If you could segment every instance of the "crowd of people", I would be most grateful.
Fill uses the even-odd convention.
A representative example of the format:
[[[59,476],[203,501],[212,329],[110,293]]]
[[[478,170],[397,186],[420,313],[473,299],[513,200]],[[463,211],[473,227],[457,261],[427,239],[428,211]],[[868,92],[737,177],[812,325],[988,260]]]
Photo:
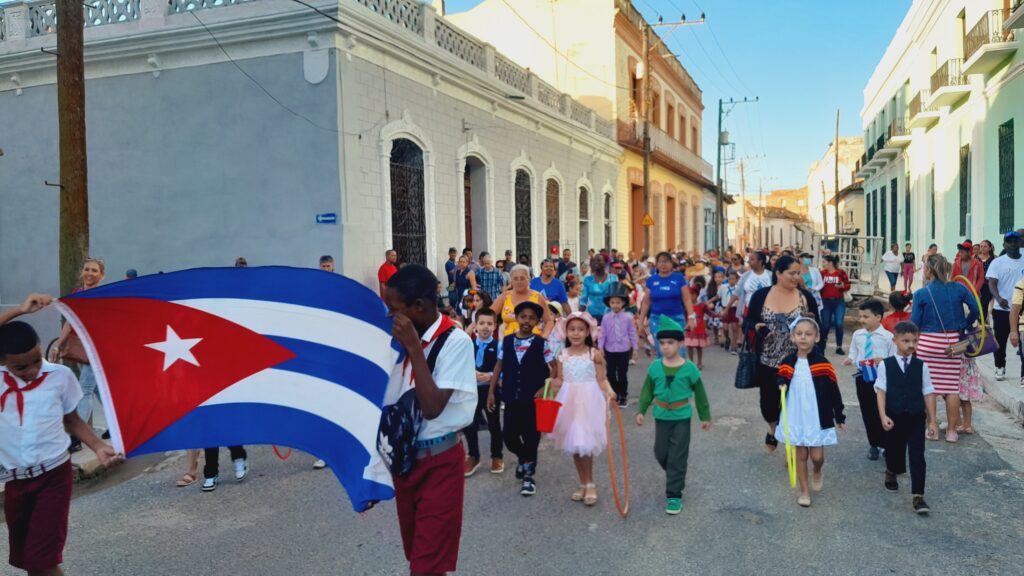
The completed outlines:
[[[378,290],[393,319],[393,336],[408,357],[394,369],[391,387],[414,396],[425,424],[413,442],[412,473],[393,471],[401,536],[412,572],[432,574],[456,569],[464,484],[483,464],[479,431],[489,431],[489,472],[503,474],[506,450],[515,457],[516,490],[526,498],[538,492],[539,431],[536,398],[554,398],[562,405],[549,432],[556,447],[572,457],[579,481],[568,499],[593,507],[600,499],[592,461],[607,448],[607,410],[636,404],[635,424],[642,426],[651,407],[655,423],[654,456],[665,473],[665,512],[681,513],[694,409],[705,431],[712,425],[711,409],[702,375],[705,348],[716,347],[738,358],[737,387],[758,389],[767,451],[791,445],[800,506],[811,506],[811,493],[823,490],[824,447],[835,444],[845,425],[844,407],[829,350],[856,370],[854,383],[866,432],[867,458],[885,461],[883,486],[895,492],[909,460],[913,511],[926,515],[924,446],[927,440],[956,444],[960,434],[973,434],[972,404],[984,394],[975,353],[995,352],[996,378],[1005,379],[1007,340],[1019,353],[1024,284],[1021,232],[1010,232],[998,257],[990,241],[958,243],[952,263],[933,244],[919,260],[908,243],[901,254],[894,243],[881,259],[889,282],[888,309],[878,297],[856,302],[858,328],[844,348],[851,279],[838,256],[782,247],[637,256],[612,249],[590,250],[578,263],[569,249],[531,266],[530,258],[507,251],[497,263],[490,254],[452,248],[440,274],[416,264],[403,265],[397,251],[388,250],[378,272]],[[58,574],[67,525],[69,450],[84,442],[109,466],[121,460],[88,423],[96,387],[91,368],[74,352],[76,337],[67,326],[44,360],[38,335],[15,317],[37,311],[51,302],[48,296],[34,295],[0,317],[0,367],[9,393],[18,395],[18,411],[0,409],[0,452],[13,565],[36,573]],[[219,448],[190,451],[182,487],[198,482],[198,458],[205,456],[203,491],[217,488]],[[90,258],[81,271],[82,291],[103,282],[104,262]],[[629,370],[643,354],[652,361],[637,392],[630,394]],[[235,480],[243,481],[249,470],[244,446],[231,446]],[[46,433],[26,434],[22,414],[27,410]],[[78,379],[58,360],[82,361]],[[945,427],[938,422],[937,399],[945,402]],[[323,256],[318,267],[333,273],[333,257]],[[44,385],[53,389],[50,395],[22,393]],[[50,490],[45,501],[29,496],[43,489]]]

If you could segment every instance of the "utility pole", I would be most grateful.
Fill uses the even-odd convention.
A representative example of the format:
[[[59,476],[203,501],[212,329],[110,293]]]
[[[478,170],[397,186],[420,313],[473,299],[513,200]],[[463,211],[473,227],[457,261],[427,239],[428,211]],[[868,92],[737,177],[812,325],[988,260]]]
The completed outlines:
[[[826,192],[825,188],[824,181],[820,181],[823,200],[821,207],[822,207],[823,229],[823,234],[826,235],[828,234],[827,209],[827,203]]]
[[[839,202],[838,194],[839,190],[839,132],[840,110],[837,109],[835,129],[834,178],[834,191],[835,210],[834,214],[835,220],[835,232],[837,235],[841,233],[840,221]]]
[[[740,233],[745,231],[746,217],[745,188],[745,177],[744,160],[742,157],[739,161],[740,183],[740,197],[742,213],[742,217],[741,219],[744,227],[742,231],[737,233],[737,244],[736,248],[742,249],[744,233]]]
[[[89,249],[89,235],[85,107],[84,50],[84,10],[80,0],[56,0],[57,28],[57,91],[59,134],[60,194],[59,261],[60,294],[68,294],[77,285],[79,272]]]
[[[677,28],[675,27],[704,23],[705,17],[702,12],[700,20],[687,21],[684,13],[679,21],[666,23],[659,17],[658,23],[653,26],[645,21],[642,25],[642,50],[641,103],[641,114],[643,121],[642,141],[643,149],[643,194],[644,216],[651,214],[650,189],[649,185],[650,177],[651,144],[650,137],[651,105],[651,87],[650,78],[652,70],[650,54],[652,50],[656,49],[665,41],[661,39],[652,45],[652,26]],[[644,226],[644,250],[649,254],[653,253],[651,241],[651,226]]]
[[[745,96],[742,100],[731,99],[726,102],[719,98],[718,107],[718,127],[716,171],[716,185],[717,189],[716,200],[716,241],[719,252],[723,252],[726,245],[725,237],[724,198],[725,191],[723,186],[722,167],[722,147],[728,144],[727,137],[723,138],[724,133],[722,128],[723,118],[729,113],[724,110],[725,104],[734,107],[738,104],[759,102],[759,96],[751,100]]]
[[[763,220],[764,209],[763,200],[763,179],[759,185],[759,204],[758,208],[759,232],[759,236],[763,247],[767,247],[767,243],[765,239]]]

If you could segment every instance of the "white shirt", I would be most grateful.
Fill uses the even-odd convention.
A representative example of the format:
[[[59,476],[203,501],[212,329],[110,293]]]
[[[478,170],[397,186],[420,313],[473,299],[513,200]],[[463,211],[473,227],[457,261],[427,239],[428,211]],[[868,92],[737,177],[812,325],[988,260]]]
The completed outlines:
[[[741,276],[737,285],[737,293],[739,296],[739,303],[737,307],[737,313],[742,315],[749,304],[754,293],[758,290],[765,287],[771,286],[772,280],[772,272],[766,268],[762,273],[758,274],[750,270],[746,272]]]
[[[424,424],[419,435],[419,440],[428,440],[461,430],[472,422],[477,403],[477,389],[474,347],[471,339],[466,332],[457,328],[449,335],[437,357],[433,373],[435,383],[439,389],[451,389],[453,392],[446,406],[440,415],[430,420],[424,419]],[[393,404],[404,393],[412,388],[412,368],[404,362],[398,362],[392,371],[385,397],[385,404]],[[441,315],[421,337],[423,342],[429,342],[441,325]],[[433,343],[424,349],[424,356],[429,356]]]
[[[922,363],[922,395],[935,394],[935,392],[927,363]],[[877,377],[874,383],[874,389],[879,391],[886,392],[887,388],[886,366],[884,361],[877,366]],[[895,355],[898,367],[905,371],[903,365],[904,359],[909,363],[911,357],[907,357]]]
[[[891,250],[885,252],[883,255],[882,260],[884,264],[884,268],[885,272],[894,273],[900,273],[903,259],[902,254],[894,254]]]
[[[872,351],[872,358],[877,358],[881,359],[896,355],[896,349],[893,340],[893,335],[882,326],[878,326],[874,331],[869,331],[865,329],[859,329],[854,332],[851,343],[848,357],[855,365],[864,360],[868,359],[865,354],[867,342],[869,338],[871,339]]]
[[[22,393],[24,401],[23,422],[19,416],[16,393],[12,392],[7,395],[3,410],[0,414],[0,466],[9,470],[28,468],[59,457],[66,452],[70,443],[70,438],[64,427],[64,415],[74,412],[83,395],[79,382],[72,371],[63,365],[52,364],[43,360],[39,376],[46,375],[46,379],[37,388]],[[0,394],[7,392],[9,388],[4,381],[6,376],[12,377],[20,389],[28,384],[9,372],[4,366],[0,366]]]
[[[992,261],[986,274],[986,279],[993,278],[997,279],[999,296],[1009,302],[1012,299],[1014,286],[1024,277],[1024,255],[1017,259],[1012,259],[1006,255],[998,257]],[[999,300],[994,298],[993,305],[996,310],[1007,311],[1010,309],[1000,306]]]

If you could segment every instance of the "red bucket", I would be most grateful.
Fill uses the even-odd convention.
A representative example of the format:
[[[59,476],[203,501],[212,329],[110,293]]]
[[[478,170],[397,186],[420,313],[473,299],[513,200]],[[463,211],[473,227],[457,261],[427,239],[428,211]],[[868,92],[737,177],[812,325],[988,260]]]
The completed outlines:
[[[553,432],[559,411],[562,405],[562,403],[555,400],[539,398],[535,399],[536,419],[537,431],[544,433],[549,433]]]

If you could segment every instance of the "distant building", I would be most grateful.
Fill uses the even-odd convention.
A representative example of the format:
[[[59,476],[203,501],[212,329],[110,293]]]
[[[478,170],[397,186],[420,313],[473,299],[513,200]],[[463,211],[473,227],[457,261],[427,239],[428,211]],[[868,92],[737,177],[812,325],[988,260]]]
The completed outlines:
[[[842,190],[854,182],[856,178],[854,173],[858,167],[857,163],[863,153],[864,138],[860,136],[839,137],[839,152],[838,189],[836,185],[836,173],[835,142],[829,143],[821,159],[812,162],[808,170],[807,187],[809,207],[807,214],[814,223],[815,231],[835,233],[835,207],[831,201],[837,190]],[[827,216],[823,222],[822,206],[826,206]]]
[[[811,239],[811,235],[814,231],[812,222],[805,216],[786,208],[766,206],[762,207],[748,201],[740,208],[742,216],[730,219],[730,228],[729,232],[730,242],[739,250],[747,246],[756,247],[770,247],[777,244],[783,247],[809,247]],[[729,214],[737,213],[734,206]]]
[[[968,236],[976,242],[987,237],[998,246],[999,235],[1024,224],[1024,204],[1015,201],[1024,180],[1024,94],[1024,55],[1019,39],[1024,32],[1024,3],[1019,0],[914,0],[865,88],[861,116],[864,132],[864,153],[858,175],[864,178],[866,233],[886,238],[886,244],[909,242],[922,247],[934,241],[946,255],[954,253],[956,244]]]
[[[851,235],[865,235],[863,230],[865,212],[864,207],[865,203],[864,198],[863,181],[859,179],[857,181],[842,189],[837,196],[830,197],[829,204],[835,209],[837,201],[840,218],[840,233]]]
[[[783,208],[802,216],[807,216],[808,210],[808,188],[805,186],[800,188],[790,189],[776,189],[765,194],[764,203],[766,207],[772,207]]]

